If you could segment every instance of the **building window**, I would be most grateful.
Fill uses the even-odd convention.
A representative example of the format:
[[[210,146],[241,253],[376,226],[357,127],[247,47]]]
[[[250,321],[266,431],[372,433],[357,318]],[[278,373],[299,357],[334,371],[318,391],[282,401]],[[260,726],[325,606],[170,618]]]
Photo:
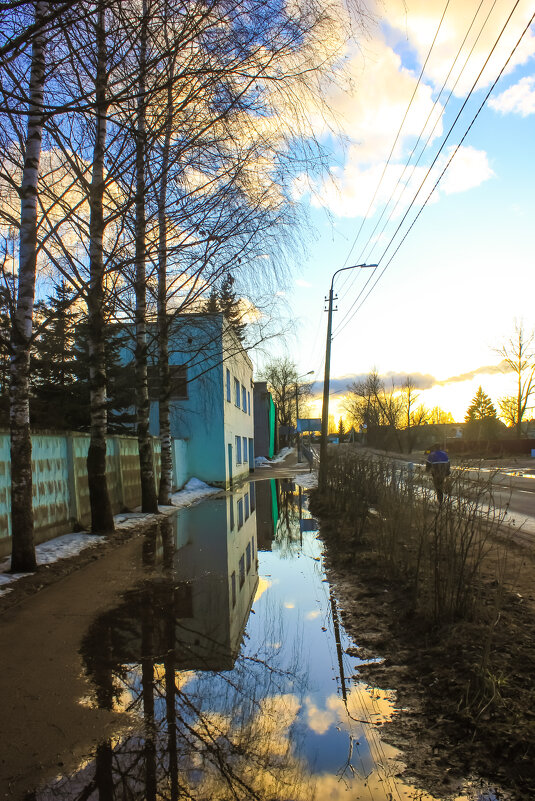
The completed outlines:
[[[231,403],[231,376],[230,372],[228,368],[226,368],[226,400]]]
[[[243,555],[240,559],[239,564],[239,580],[240,590],[243,586],[245,581],[245,560]]]
[[[250,416],[251,412],[250,397],[250,393],[248,390],[247,395],[247,403],[248,413]]]
[[[250,513],[249,508],[249,495],[247,492],[244,497],[245,511],[245,519],[247,520],[249,516]]]
[[[244,386],[242,384],[242,408],[245,414],[247,411],[247,392]]]
[[[240,382],[235,377],[234,381],[235,391],[235,404],[239,409],[240,405]]]
[[[230,529],[233,530],[234,528],[235,521],[234,520],[234,506],[233,499],[234,498],[230,497]]]
[[[244,463],[248,463],[248,457],[247,442],[247,438],[243,436],[243,461]]]
[[[246,549],[246,568],[247,574],[250,570],[251,564],[251,547],[250,543],[248,543]]]
[[[242,458],[241,449],[241,439],[240,435],[235,437],[236,451],[236,463],[237,465],[241,464]]]
[[[234,570],[231,576],[231,585],[232,603],[233,608],[236,604],[236,573]]]
[[[251,550],[252,558],[254,558],[255,554],[255,546],[254,535],[251,540]]]
[[[241,499],[237,502],[238,518],[238,529],[240,529],[243,525],[244,520],[243,511],[243,499]]]
[[[249,488],[250,504],[251,514],[255,509],[255,486],[254,482],[249,482]]]

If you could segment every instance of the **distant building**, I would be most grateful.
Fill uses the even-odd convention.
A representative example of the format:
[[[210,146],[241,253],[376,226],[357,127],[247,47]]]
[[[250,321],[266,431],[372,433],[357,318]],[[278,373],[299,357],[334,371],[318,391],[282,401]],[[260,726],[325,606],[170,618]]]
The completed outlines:
[[[255,457],[263,456],[266,458],[272,458],[277,449],[276,437],[277,439],[276,408],[272,396],[268,389],[267,382],[255,382],[254,387],[254,453]]]

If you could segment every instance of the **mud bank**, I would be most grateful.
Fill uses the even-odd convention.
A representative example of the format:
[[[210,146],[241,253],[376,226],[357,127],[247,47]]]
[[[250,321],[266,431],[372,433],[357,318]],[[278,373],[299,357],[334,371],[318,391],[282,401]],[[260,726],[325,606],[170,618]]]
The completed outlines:
[[[372,685],[396,690],[400,714],[384,727],[384,739],[402,747],[411,781],[435,795],[453,795],[465,777],[477,775],[496,785],[496,797],[510,801],[524,801],[535,797],[535,694],[533,678],[535,671],[535,563],[533,553],[511,543],[508,547],[506,568],[503,562],[503,542],[490,542],[481,577],[480,592],[488,613],[483,620],[458,622],[438,629],[413,615],[410,589],[402,580],[388,581],[373,551],[373,525],[357,547],[340,520],[332,519],[312,501],[313,512],[322,520],[321,533],[326,545],[327,574],[339,599],[344,626],[358,645],[355,656],[381,657],[381,662],[371,662],[358,673]],[[495,607],[497,574],[503,587],[498,611]]]

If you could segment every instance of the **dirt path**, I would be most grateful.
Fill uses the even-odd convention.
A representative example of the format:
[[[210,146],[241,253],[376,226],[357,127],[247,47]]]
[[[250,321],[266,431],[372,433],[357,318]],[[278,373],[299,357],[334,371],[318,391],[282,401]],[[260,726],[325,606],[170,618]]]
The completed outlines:
[[[69,566],[63,565],[61,580],[51,572],[47,571],[48,586],[35,591],[37,584],[27,584],[23,596],[0,616],[0,636],[3,646],[0,653],[2,728],[2,746],[0,756],[0,797],[16,801],[34,782],[42,781],[79,764],[81,758],[109,733],[129,724],[129,718],[89,706],[90,684],[85,674],[79,650],[80,641],[90,621],[102,611],[116,603],[122,592],[134,582],[140,571],[142,538],[136,537],[113,548],[99,549],[100,558],[86,554],[71,561],[71,575],[65,574]]]

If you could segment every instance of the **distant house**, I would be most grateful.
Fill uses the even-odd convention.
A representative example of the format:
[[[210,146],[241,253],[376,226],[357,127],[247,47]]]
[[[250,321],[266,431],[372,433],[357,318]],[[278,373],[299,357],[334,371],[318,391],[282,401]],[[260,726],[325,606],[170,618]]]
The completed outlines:
[[[175,471],[174,484],[179,488],[190,478],[195,477],[213,485],[229,488],[235,482],[242,482],[254,467],[252,363],[223,314],[180,314],[171,321],[169,337],[169,360],[171,372],[170,421],[174,452]],[[155,342],[151,342],[149,352],[150,433],[159,437],[159,385]],[[133,360],[133,345],[131,350],[122,353],[124,360],[130,364]]]
[[[276,450],[276,408],[271,394],[268,389],[267,382],[255,382],[254,387],[254,453],[255,457],[263,456],[267,458],[272,458]]]

